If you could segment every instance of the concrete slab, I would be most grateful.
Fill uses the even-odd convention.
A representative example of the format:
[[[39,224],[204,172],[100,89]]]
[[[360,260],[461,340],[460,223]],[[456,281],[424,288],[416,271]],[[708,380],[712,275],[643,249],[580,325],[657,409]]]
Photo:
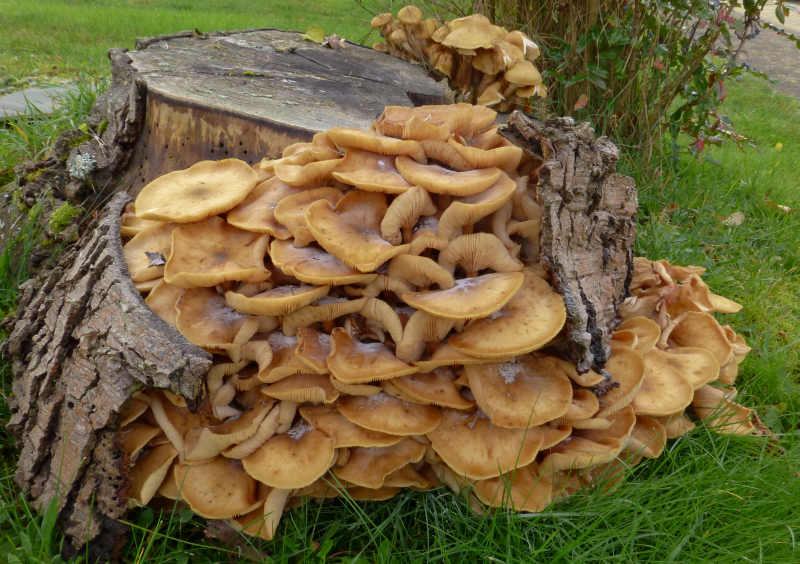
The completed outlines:
[[[58,104],[58,98],[70,90],[69,87],[61,86],[51,86],[40,88],[32,88],[16,92],[0,97],[0,121],[4,121],[17,116],[29,112],[29,104],[32,105],[45,113],[51,113]]]

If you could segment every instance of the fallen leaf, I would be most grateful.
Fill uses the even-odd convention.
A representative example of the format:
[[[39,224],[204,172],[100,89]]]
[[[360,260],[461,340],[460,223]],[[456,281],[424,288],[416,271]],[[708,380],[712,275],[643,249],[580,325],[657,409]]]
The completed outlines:
[[[574,106],[574,110],[578,110],[581,109],[587,105],[588,101],[588,97],[586,94],[582,94],[576,102]]]
[[[305,40],[321,44],[325,41],[325,36],[323,28],[316,24],[312,24],[301,37]]]
[[[163,254],[158,252],[149,252],[145,251],[145,253],[150,262],[149,263],[149,267],[156,266],[161,266],[166,264],[165,258]]]
[[[322,44],[331,48],[332,49],[346,49],[347,47],[346,43],[344,38],[340,38],[337,34],[333,34],[326,39]]]
[[[729,216],[724,221],[723,219],[723,224],[730,226],[737,226],[742,225],[745,219],[745,215],[742,211],[737,211]]]

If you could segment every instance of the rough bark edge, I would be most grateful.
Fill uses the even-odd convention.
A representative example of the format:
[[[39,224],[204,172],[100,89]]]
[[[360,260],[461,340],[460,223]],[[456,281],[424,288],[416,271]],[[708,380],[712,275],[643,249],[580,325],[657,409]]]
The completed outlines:
[[[148,307],[132,283],[124,258],[119,233],[119,214],[130,198],[123,193],[114,198],[77,246],[63,255],[54,269],[20,287],[22,293],[17,313],[3,322],[12,333],[2,344],[2,352],[12,364],[11,420],[7,426],[21,452],[15,480],[40,511],[52,502],[59,504],[58,522],[66,536],[65,557],[89,553],[91,561],[117,558],[128,528],[118,521],[126,516],[129,459],[116,440],[120,415],[136,390],[143,388],[165,388],[194,400],[200,393],[204,376],[211,364],[211,355],[193,346]]]

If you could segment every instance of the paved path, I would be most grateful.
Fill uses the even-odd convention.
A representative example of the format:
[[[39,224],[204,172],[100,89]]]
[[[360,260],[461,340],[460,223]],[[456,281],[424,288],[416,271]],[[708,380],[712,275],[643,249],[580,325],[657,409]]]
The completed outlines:
[[[58,103],[58,98],[70,90],[69,86],[50,86],[52,87],[34,88],[19,91],[0,97],[0,121],[4,121],[10,118],[27,112],[29,103],[45,113],[52,113],[54,108]]]

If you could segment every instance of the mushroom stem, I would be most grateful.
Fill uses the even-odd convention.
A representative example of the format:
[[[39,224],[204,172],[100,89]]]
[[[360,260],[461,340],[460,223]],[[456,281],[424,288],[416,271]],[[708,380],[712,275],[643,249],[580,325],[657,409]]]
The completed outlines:
[[[273,488],[268,495],[264,504],[264,514],[266,517],[263,524],[264,530],[264,537],[268,540],[272,539],[280,521],[286,501],[291,491],[287,489],[281,489]]]
[[[439,210],[444,210],[450,205],[451,201],[451,196],[448,194],[440,194],[438,198],[437,206]]]
[[[408,227],[404,226],[403,228],[402,226],[402,233],[403,243],[409,243],[413,234],[413,227]]]
[[[469,90],[471,86],[472,76],[472,55],[465,55],[458,53],[457,57],[458,65],[455,83],[462,94],[466,94]]]
[[[220,285],[221,289],[222,287],[223,292],[235,291],[238,284],[236,281],[223,281]]]
[[[276,430],[276,434],[280,434],[288,431],[292,424],[298,407],[298,402],[283,400],[280,405],[280,411],[278,415],[278,422],[279,426]]]
[[[469,224],[471,225],[466,225],[462,227],[462,234],[464,235],[468,235],[473,233],[474,228],[474,224]]]
[[[391,292],[387,290],[383,290],[381,294],[384,301],[392,307],[395,307],[396,303],[396,299],[394,293]]]
[[[327,320],[322,323],[324,333],[329,334],[332,332],[335,327],[335,321],[333,320]]]
[[[478,276],[479,273],[476,271],[467,271],[466,273],[466,277],[469,278],[475,277]]]

